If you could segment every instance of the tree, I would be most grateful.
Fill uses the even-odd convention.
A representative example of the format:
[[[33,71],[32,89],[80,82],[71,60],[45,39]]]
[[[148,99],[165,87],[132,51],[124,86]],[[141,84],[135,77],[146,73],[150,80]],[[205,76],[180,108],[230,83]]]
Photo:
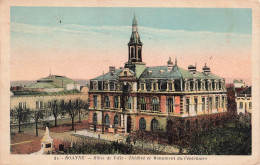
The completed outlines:
[[[70,99],[69,101],[64,103],[64,109],[70,116],[72,123],[72,130],[74,130],[74,121],[75,117],[77,114],[76,101],[72,102]]]
[[[44,115],[44,114],[42,109],[38,110],[35,110],[31,111],[31,117],[34,121],[35,122],[36,136],[38,136],[38,124],[40,119],[43,119]]]
[[[79,119],[79,123],[81,123],[81,118],[82,110],[87,110],[88,108],[88,103],[81,99],[76,99],[76,103],[75,106],[77,113],[78,111]]]
[[[11,118],[15,118],[13,119],[17,120],[18,124],[18,133],[19,133],[23,132],[21,130],[21,124],[29,120],[29,109],[25,108],[27,107],[22,108],[20,105],[19,107],[17,107],[11,110],[10,114]]]
[[[53,100],[49,102],[47,106],[48,109],[51,110],[52,114],[54,118],[55,123],[55,127],[57,127],[57,119],[61,112],[63,107],[63,102],[61,101]]]

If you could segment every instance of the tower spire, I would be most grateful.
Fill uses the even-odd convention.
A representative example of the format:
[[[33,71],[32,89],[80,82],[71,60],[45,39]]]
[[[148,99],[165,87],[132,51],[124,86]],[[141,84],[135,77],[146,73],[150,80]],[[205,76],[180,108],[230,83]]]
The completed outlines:
[[[135,13],[134,14],[132,25],[132,32],[129,43],[128,44],[128,49],[129,55],[128,53],[129,59],[128,57],[128,62],[142,62],[142,43],[140,39],[139,33],[138,32],[138,28],[137,19]]]
[[[175,66],[177,66],[177,57],[175,57]]]

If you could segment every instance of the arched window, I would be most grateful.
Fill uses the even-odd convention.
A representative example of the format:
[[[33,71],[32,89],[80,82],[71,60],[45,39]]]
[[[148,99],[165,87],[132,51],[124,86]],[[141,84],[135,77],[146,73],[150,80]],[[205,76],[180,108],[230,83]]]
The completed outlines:
[[[110,107],[110,103],[109,96],[105,96],[105,107]]]
[[[138,57],[140,61],[141,59],[141,47],[138,47]]]
[[[131,102],[132,104],[132,99],[129,95],[127,105],[128,109],[131,109],[131,104],[132,106]]]
[[[93,123],[97,123],[97,113],[93,113],[93,120],[92,118],[93,122]]]
[[[133,50],[134,51],[133,47],[131,47],[131,58],[135,57],[134,56]]]
[[[118,124],[118,115],[115,115],[114,118],[114,125],[117,126]]]
[[[110,124],[109,115],[107,113],[105,116],[105,125],[109,126]]]
[[[159,111],[159,103],[158,99],[154,97],[152,100],[152,111]]]
[[[167,103],[168,112],[173,113],[174,111],[174,103],[173,98],[168,98]]]
[[[158,121],[159,120],[154,119],[151,121],[151,131],[157,131],[158,129],[158,124],[159,126]]]
[[[140,106],[141,110],[146,110],[146,101],[144,97],[141,97],[140,100]]]
[[[145,131],[146,127],[146,122],[144,118],[143,117],[139,119],[139,130],[144,131]]]
[[[119,108],[119,101],[118,96],[115,96],[114,99],[114,108]]]

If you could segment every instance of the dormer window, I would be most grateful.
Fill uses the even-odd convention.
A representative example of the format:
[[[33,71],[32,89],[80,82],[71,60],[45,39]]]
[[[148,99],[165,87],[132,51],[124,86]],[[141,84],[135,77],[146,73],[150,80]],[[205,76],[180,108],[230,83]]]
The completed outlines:
[[[104,90],[108,90],[108,83],[106,82],[104,86],[105,86],[104,89]]]
[[[167,91],[174,91],[175,90],[174,85],[174,81],[172,80],[168,81],[167,82]]]
[[[154,82],[152,86],[153,89],[151,90],[157,91],[158,89],[158,83]]]
[[[119,86],[118,83],[115,83],[115,90],[119,90]]]
[[[172,83],[168,83],[169,90],[171,91],[172,89]]]
[[[93,82],[93,90],[97,90],[97,82]]]
[[[127,76],[127,71],[124,71],[124,76]]]

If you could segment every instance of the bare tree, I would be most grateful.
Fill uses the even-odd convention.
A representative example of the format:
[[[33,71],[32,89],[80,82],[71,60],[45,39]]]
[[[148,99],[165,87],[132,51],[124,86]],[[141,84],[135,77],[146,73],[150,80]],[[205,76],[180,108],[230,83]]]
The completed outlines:
[[[31,113],[31,118],[34,120],[35,124],[36,136],[38,136],[38,126],[39,120],[44,118],[44,112],[41,108],[40,110],[32,110]]]
[[[23,132],[21,130],[21,124],[29,120],[29,109],[20,107],[15,107],[17,108],[12,109],[10,113],[11,118],[15,119],[16,121],[17,119],[18,127],[18,133],[19,133]]]
[[[64,109],[70,116],[72,123],[72,130],[74,130],[74,121],[75,117],[77,114],[76,101],[72,102],[70,99],[69,101],[64,103]]]
[[[76,99],[76,102],[75,107],[78,113],[79,119],[79,123],[81,123],[81,118],[82,110],[87,110],[88,108],[88,103],[85,101],[81,99]]]
[[[57,119],[58,117],[61,113],[63,107],[63,103],[62,101],[52,100],[48,103],[47,107],[52,113],[52,114],[54,118],[55,127],[57,127]]]

